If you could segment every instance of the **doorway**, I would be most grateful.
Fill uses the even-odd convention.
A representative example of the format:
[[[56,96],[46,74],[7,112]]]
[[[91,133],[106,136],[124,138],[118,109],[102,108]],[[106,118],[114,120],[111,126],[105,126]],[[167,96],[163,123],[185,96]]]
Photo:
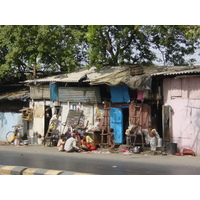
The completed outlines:
[[[125,131],[128,127],[129,123],[129,110],[128,106],[121,106],[123,107],[115,108],[110,108],[110,128],[113,128],[114,130],[114,140],[117,145],[124,144],[126,143]]]
[[[52,117],[52,111],[50,107],[51,106],[45,106],[45,112],[44,127],[44,134],[45,136],[48,130],[50,120]]]

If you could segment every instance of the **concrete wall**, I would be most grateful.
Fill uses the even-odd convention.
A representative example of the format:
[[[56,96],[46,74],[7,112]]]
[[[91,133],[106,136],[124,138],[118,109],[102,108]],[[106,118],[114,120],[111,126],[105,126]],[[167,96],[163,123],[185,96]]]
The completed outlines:
[[[12,126],[16,125],[17,124],[21,124],[23,125],[22,117],[22,113],[6,112],[0,112],[0,141],[5,142],[7,142],[6,137],[7,132],[12,131],[14,130]],[[23,132],[22,133],[23,135]]]
[[[163,84],[164,105],[169,105],[173,108],[172,123],[172,142],[177,143],[179,151],[181,152],[183,148],[188,148],[193,150],[196,154],[200,154],[200,96],[200,77],[189,77],[185,78],[180,78],[176,79],[172,78],[168,78],[164,79]]]
[[[29,131],[29,136],[32,137],[34,132],[36,132],[37,130],[38,134],[39,134],[43,135],[44,133],[44,110],[45,102],[43,101],[34,101],[33,103],[33,100],[30,104],[30,108],[33,108],[33,121],[31,122],[29,122],[29,128],[28,133]]]
[[[29,136],[32,137],[34,131],[37,131],[39,134],[44,135],[44,125],[45,127],[44,120],[44,112],[45,106],[50,106],[52,110],[52,115],[56,114],[56,110],[55,106],[60,106],[61,110],[61,114],[59,118],[58,119],[58,125],[56,129],[58,129],[61,134],[66,132],[68,128],[69,127],[65,126],[67,118],[69,111],[69,109],[83,110],[84,117],[83,119],[83,123],[85,126],[88,120],[89,122],[89,126],[91,127],[96,126],[99,122],[96,118],[95,114],[96,112],[97,105],[95,104],[75,103],[65,102],[67,103],[62,103],[46,101],[39,101],[35,100],[37,101],[33,101],[30,103],[30,107],[33,108],[34,116],[33,122],[29,122]]]
[[[60,123],[60,127],[59,129],[61,133],[65,133],[67,131],[67,127],[66,126],[62,126],[66,123],[66,120],[68,115],[69,109],[76,109],[83,110],[83,114],[84,116],[82,120],[83,124],[86,125],[87,121],[89,121],[88,126],[90,127],[97,126],[99,122],[100,121],[96,120],[96,115],[97,104],[75,103],[71,103],[67,102],[69,103],[61,103],[62,111],[60,119],[59,117]]]

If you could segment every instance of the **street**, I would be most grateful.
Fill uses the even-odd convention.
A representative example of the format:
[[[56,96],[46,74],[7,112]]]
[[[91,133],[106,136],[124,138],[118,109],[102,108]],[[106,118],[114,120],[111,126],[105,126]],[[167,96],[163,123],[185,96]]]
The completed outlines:
[[[151,155],[137,154],[125,155],[122,153],[110,153],[106,152],[98,153],[74,153],[58,152],[56,147],[47,147],[30,145],[26,147],[22,146],[20,147],[16,147],[12,145],[0,145],[0,165],[11,165],[50,169],[63,170],[73,171],[85,173],[89,173],[103,175],[200,175],[200,157],[166,155],[168,156],[156,155]]]

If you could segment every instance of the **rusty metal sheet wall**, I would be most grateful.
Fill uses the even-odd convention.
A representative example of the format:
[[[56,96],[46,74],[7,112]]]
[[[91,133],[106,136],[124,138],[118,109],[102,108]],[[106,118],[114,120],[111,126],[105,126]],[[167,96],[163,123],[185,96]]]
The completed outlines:
[[[40,85],[38,86],[30,86],[30,98],[33,99],[50,99],[50,90],[49,85]]]
[[[79,87],[81,88],[75,87],[59,87],[58,91],[59,101],[62,102],[74,102],[91,103],[99,103],[101,102],[100,91],[98,87]]]
[[[139,121],[139,127],[138,125],[139,130],[142,129],[148,129],[150,124],[148,123],[150,123],[149,118],[151,115],[151,110],[150,106],[149,106],[146,104],[138,104],[136,105],[142,107],[142,109]],[[135,124],[136,122],[136,118],[133,118],[133,116],[139,116],[139,110],[135,109],[136,113],[134,113],[134,106],[135,106],[134,104],[130,104],[129,109],[129,116],[130,122],[131,124]]]

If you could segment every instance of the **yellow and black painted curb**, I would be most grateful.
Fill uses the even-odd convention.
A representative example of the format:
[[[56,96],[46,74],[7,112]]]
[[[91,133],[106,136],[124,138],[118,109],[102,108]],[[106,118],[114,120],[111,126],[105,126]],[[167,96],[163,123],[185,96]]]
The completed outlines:
[[[86,173],[82,173],[70,171],[58,170],[45,169],[37,168],[31,168],[20,166],[10,166],[0,165],[0,175],[93,175],[95,174]]]

